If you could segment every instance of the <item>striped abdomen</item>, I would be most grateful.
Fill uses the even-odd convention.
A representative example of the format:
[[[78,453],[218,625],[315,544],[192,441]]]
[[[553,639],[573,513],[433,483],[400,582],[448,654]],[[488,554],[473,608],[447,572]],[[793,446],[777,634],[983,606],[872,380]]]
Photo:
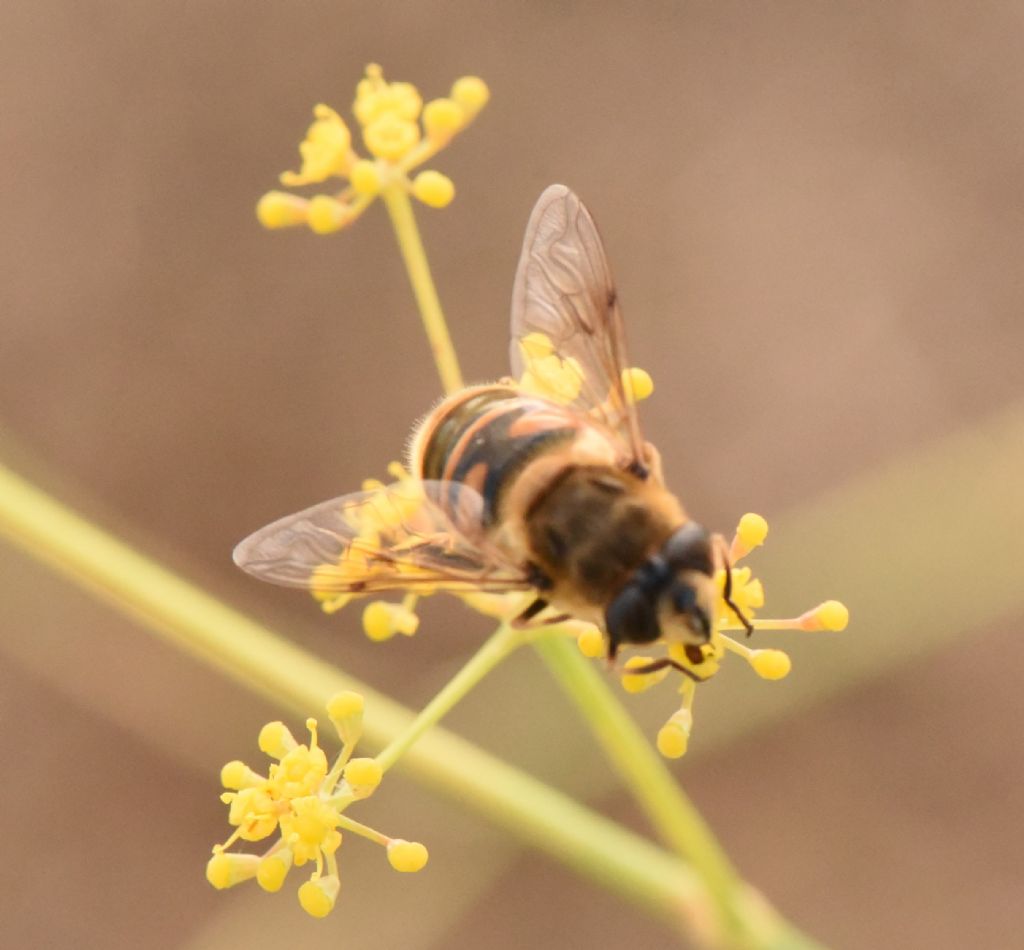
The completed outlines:
[[[505,492],[526,465],[543,453],[572,442],[587,424],[581,416],[562,406],[521,394],[515,389],[500,384],[469,389],[446,400],[428,418],[417,435],[412,449],[414,474],[423,479],[462,482],[475,489],[484,499],[483,524],[491,527],[499,517]]]

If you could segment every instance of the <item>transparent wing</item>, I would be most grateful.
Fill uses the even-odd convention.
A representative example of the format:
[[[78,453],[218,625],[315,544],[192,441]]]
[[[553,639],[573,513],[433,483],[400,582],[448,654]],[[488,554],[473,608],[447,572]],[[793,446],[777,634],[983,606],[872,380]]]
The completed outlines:
[[[243,540],[234,550],[235,563],[253,576],[277,584],[326,592],[371,592],[398,588],[495,591],[524,590],[532,587],[521,569],[502,556],[487,540],[481,527],[482,498],[472,489],[458,483],[405,480],[378,489],[346,495],[276,521]]]
[[[610,270],[596,225],[580,199],[564,185],[552,185],[543,192],[529,219],[513,290],[511,358],[513,373],[523,390],[568,404],[596,420],[620,438],[631,462],[644,460],[644,446],[633,402],[626,397],[622,372],[627,365],[623,323]]]

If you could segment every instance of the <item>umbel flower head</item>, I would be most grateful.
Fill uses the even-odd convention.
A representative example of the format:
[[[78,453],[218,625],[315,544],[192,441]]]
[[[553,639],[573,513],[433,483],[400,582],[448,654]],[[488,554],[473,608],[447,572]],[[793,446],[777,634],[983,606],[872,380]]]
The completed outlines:
[[[327,703],[327,711],[343,746],[332,765],[319,745],[316,719],[307,720],[310,742],[300,745],[281,721],[264,725],[259,737],[259,748],[273,760],[265,776],[238,760],[227,763],[221,771],[221,782],[227,790],[220,798],[229,806],[228,822],[236,829],[224,843],[215,846],[206,873],[208,881],[220,890],[254,878],[265,891],[276,892],[282,887],[291,868],[311,864],[314,870],[298,890],[299,903],[311,916],[324,917],[333,909],[341,885],[337,855],[346,830],[385,846],[388,859],[394,869],[407,872],[419,871],[427,862],[428,852],[422,844],[389,837],[343,814],[350,805],[373,794],[382,779],[382,768],[374,758],[351,758],[362,729],[363,699],[358,693],[340,692]],[[236,842],[260,842],[272,837],[278,835],[261,854],[227,851]]]
[[[280,182],[288,188],[323,184],[338,179],[341,188],[307,197],[284,191],[270,191],[257,204],[257,216],[264,226],[272,229],[305,225],[318,234],[334,233],[354,221],[385,189],[398,188],[407,191],[428,206],[439,208],[449,205],[455,194],[454,182],[436,170],[423,170],[411,178],[410,173],[431,158],[472,122],[489,99],[489,90],[482,79],[470,75],[456,80],[447,96],[424,103],[416,86],[406,82],[386,82],[380,65],[370,64],[358,85],[352,108],[368,157],[357,153],[349,126],[337,111],[323,103],[314,106],[314,120],[299,147],[301,162],[299,170],[281,173]]]
[[[643,692],[671,675],[671,667],[681,671],[681,704],[659,731],[657,745],[664,756],[674,758],[686,753],[693,722],[692,708],[697,684],[715,675],[728,652],[744,657],[757,675],[768,680],[782,679],[791,671],[789,655],[775,648],[752,648],[728,635],[746,627],[725,601],[726,573],[720,569],[715,579],[721,592],[711,638],[700,649],[661,641],[662,657],[634,656],[625,662],[620,682],[628,692]],[[732,602],[756,630],[842,631],[848,623],[848,611],[842,603],[831,599],[792,619],[756,619],[765,602],[763,585],[741,561],[766,541],[768,525],[762,516],[748,512],[740,521],[728,552]],[[521,340],[525,369],[517,384],[522,390],[561,403],[569,403],[579,394],[583,376],[575,360],[559,358],[547,336],[536,332]],[[413,635],[419,627],[416,604],[427,591],[421,586],[416,593],[409,593],[398,603],[372,599],[363,611],[363,628],[370,638],[380,642],[398,634]],[[404,490],[398,496],[408,499],[411,508],[395,508],[393,491],[388,506],[367,505],[368,517],[361,526],[368,551],[387,537],[389,526],[382,514],[408,520],[418,499],[417,482],[396,462],[388,470]],[[519,614],[533,599],[533,593],[496,594],[480,592],[459,593],[464,602],[476,611],[508,621]],[[594,624],[572,621],[559,624],[556,629],[576,636],[579,649],[590,658],[603,658],[608,650],[603,633]],[[623,371],[623,389],[631,401],[639,402],[653,393],[653,382],[647,372],[635,367]],[[372,577],[372,563],[347,553],[340,564],[322,566],[329,576]],[[355,595],[313,590],[327,613],[344,606]],[[383,482],[366,480],[363,490],[385,492]],[[524,632],[524,638],[538,635],[538,631]]]

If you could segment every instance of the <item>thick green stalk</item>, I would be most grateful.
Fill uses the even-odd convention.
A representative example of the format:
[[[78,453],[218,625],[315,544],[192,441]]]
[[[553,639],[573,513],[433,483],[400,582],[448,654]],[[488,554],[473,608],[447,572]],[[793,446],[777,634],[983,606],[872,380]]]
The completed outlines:
[[[685,794],[647,738],[611,691],[592,663],[581,655],[574,642],[564,637],[554,636],[536,640],[534,646],[563,689],[576,705],[611,763],[660,836],[670,848],[689,861],[701,877],[724,919],[733,917],[736,896],[743,884],[725,853],[693,804]]]

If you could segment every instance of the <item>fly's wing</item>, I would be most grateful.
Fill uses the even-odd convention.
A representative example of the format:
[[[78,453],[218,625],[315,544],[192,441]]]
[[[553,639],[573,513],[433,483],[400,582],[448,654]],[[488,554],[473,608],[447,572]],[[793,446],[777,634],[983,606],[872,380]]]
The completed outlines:
[[[498,592],[531,588],[523,570],[510,562],[486,540],[481,526],[482,498],[470,487],[450,482],[408,480],[331,500],[279,520],[255,532],[234,548],[234,563],[257,578],[277,584],[323,592],[365,593],[393,589],[465,591],[475,589]]]
[[[552,185],[543,192],[529,219],[513,290],[511,329],[511,359],[513,374],[525,391],[567,404],[602,424],[621,440],[628,461],[643,464],[645,453],[634,404],[624,391],[623,370],[627,367],[623,323],[610,270],[596,225],[580,199],[564,185]]]

